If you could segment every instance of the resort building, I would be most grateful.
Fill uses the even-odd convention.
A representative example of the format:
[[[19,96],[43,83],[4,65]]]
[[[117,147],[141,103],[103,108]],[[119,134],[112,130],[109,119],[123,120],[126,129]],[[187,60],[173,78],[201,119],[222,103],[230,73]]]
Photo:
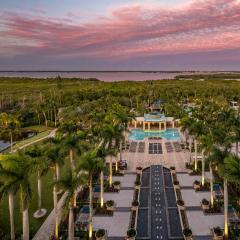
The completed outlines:
[[[174,128],[178,127],[179,123],[179,120],[175,120],[173,117],[167,117],[163,114],[156,112],[151,112],[153,113],[144,114],[144,116],[142,117],[136,117],[135,120],[132,121],[132,127],[137,128],[142,128],[143,130],[144,131],[148,131],[155,130],[164,131],[168,129],[166,128]]]

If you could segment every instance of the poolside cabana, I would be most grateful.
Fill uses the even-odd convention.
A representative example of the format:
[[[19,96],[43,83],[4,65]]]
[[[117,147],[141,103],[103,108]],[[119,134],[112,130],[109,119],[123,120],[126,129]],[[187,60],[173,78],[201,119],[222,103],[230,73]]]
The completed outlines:
[[[178,121],[176,120],[172,117],[167,117],[163,114],[157,112],[153,112],[153,113],[146,114],[145,113],[143,117],[136,117],[136,119],[132,121],[132,126],[133,124],[134,128],[138,128],[140,126],[145,131],[156,130],[156,129],[164,131],[165,130],[168,128],[175,128]]]

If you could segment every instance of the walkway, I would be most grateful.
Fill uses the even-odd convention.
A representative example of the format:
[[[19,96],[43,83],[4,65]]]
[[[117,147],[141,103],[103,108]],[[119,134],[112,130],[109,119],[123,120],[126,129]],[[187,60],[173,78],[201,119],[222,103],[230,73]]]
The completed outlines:
[[[126,172],[124,176],[120,177],[113,177],[113,181],[121,181],[121,190],[117,193],[104,193],[104,201],[110,200],[114,200],[116,205],[116,209],[114,212],[113,216],[93,216],[93,227],[95,230],[101,228],[107,230],[108,234],[108,239],[123,239],[126,235],[126,233],[129,227],[131,212],[131,205],[133,200],[134,190],[134,183],[137,175],[129,172]]]
[[[177,176],[181,189],[182,198],[185,203],[186,209],[186,213],[189,225],[193,233],[194,239],[200,240],[203,239],[209,240],[212,239],[211,233],[211,229],[215,227],[219,226],[223,228],[224,224],[224,218],[222,214],[214,214],[208,215],[203,213],[201,206],[201,202],[203,198],[210,200],[210,191],[196,192],[193,187],[193,182],[196,180],[200,181],[202,176],[191,176],[187,173],[181,173],[177,173]],[[209,172],[206,172],[206,177],[208,180],[210,176]]]
[[[138,213],[137,228],[137,239],[161,239],[165,240],[172,239],[182,239],[182,232],[174,191],[172,183],[171,174],[169,170],[159,165],[155,165],[143,171],[142,180],[142,184],[140,192],[140,205]]]

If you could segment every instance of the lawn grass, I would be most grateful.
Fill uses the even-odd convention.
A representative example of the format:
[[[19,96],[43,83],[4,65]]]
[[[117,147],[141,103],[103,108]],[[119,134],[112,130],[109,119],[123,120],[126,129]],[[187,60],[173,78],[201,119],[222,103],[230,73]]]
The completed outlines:
[[[33,125],[35,126],[31,126],[22,128],[23,130],[36,131],[38,133],[39,133],[49,130],[53,130],[53,128],[44,126],[45,125]]]
[[[13,151],[18,150],[16,149],[20,148],[25,145],[38,140],[42,138],[44,138],[48,136],[52,130],[53,129],[49,129],[45,131],[43,131],[34,136],[20,141],[15,144],[14,143],[13,150]],[[9,152],[10,150],[11,149],[7,149],[6,152]]]

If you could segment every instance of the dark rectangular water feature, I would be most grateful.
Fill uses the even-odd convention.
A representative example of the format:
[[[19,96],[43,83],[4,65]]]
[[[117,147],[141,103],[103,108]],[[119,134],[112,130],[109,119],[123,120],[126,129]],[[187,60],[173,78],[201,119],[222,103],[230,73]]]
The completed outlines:
[[[143,170],[142,181],[142,185],[140,191],[140,203],[137,220],[137,235],[136,239],[155,240],[161,239],[166,240],[176,239],[178,240],[183,239],[181,226],[176,201],[175,195],[170,172],[168,168],[164,168],[160,165],[154,165],[147,169]]]
[[[140,192],[140,207],[148,207],[149,199],[149,188],[142,188]]]
[[[144,238],[148,237],[148,209],[139,209],[138,213],[137,230],[138,237],[140,237]]]

